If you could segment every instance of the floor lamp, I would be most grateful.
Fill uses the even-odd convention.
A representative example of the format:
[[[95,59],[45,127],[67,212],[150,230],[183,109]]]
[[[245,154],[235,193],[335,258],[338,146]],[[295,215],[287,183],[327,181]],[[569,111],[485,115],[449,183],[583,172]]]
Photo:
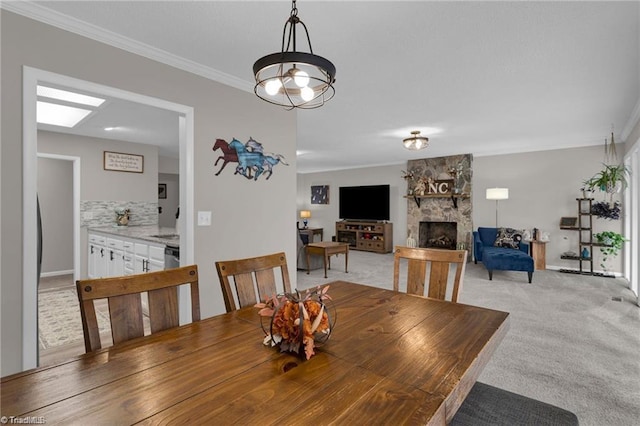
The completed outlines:
[[[509,192],[508,188],[486,188],[486,200],[495,200],[496,204],[496,229],[498,226],[498,200],[505,200],[509,198]]]

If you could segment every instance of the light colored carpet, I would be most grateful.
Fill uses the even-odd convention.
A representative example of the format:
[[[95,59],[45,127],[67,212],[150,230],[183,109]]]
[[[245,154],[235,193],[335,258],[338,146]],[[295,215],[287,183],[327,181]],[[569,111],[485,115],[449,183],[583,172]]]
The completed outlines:
[[[47,349],[84,340],[78,298],[75,290],[56,290],[54,291],[41,291],[38,296],[39,330],[39,341],[41,349]],[[97,314],[98,324],[100,332],[110,332],[110,324],[108,316],[99,310],[97,310]]]
[[[486,269],[480,263],[468,265],[459,302],[509,312],[511,319],[511,328],[478,380],[498,387],[561,407],[575,413],[583,426],[630,426],[640,424],[640,309],[635,303],[635,298],[622,279],[583,276],[548,270],[534,272],[532,284],[528,284],[526,272],[495,271],[493,281],[489,281]],[[302,271],[297,271],[297,287],[303,289],[335,280],[345,280],[388,289],[392,289],[393,269],[393,255],[351,251],[349,255],[349,273],[344,274],[344,257],[333,258],[333,268],[324,280],[322,270],[311,271],[310,276]]]

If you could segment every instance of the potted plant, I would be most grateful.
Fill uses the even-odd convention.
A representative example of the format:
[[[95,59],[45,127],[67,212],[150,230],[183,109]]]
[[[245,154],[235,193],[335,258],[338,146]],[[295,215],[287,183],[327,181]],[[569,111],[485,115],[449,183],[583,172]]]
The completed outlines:
[[[593,234],[593,236],[599,244],[605,244],[599,247],[603,255],[600,265],[605,271],[607,270],[606,263],[609,258],[613,258],[617,256],[622,248],[624,242],[627,241],[621,234],[611,231],[605,231]]]
[[[613,200],[613,194],[625,189],[628,185],[627,177],[629,176],[630,172],[627,166],[623,164],[611,165],[603,164],[604,168],[588,180],[584,181],[584,188],[591,191],[598,190],[608,193],[610,197],[610,204]]]

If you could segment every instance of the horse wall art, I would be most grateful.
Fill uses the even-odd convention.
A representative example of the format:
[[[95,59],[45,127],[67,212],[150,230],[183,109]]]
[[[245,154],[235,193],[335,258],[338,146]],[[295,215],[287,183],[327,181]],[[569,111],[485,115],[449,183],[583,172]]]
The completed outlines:
[[[231,143],[227,143],[224,139],[216,139],[213,150],[220,149],[223,153],[214,164],[214,168],[221,159],[224,163],[215,175],[218,176],[229,162],[238,162],[234,173],[256,181],[263,174],[267,180],[273,175],[273,167],[280,163],[289,166],[282,154],[264,153],[264,149],[262,144],[250,137],[245,145],[234,137]]]
[[[219,149],[222,151],[223,155],[219,156],[215,162],[214,167],[216,166],[220,160],[223,160],[223,163],[221,167],[215,175],[218,176],[229,162],[238,162],[238,158],[237,154],[235,150],[230,148],[228,143],[223,139],[217,139],[212,149],[215,151]]]

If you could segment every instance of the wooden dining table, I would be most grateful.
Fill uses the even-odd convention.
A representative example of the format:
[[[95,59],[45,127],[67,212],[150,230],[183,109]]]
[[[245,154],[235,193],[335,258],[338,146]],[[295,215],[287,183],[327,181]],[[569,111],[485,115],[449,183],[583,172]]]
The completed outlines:
[[[508,313],[467,305],[441,301],[348,282],[331,282],[328,293],[333,299],[334,328],[330,337],[309,360],[264,344],[258,309],[250,307],[206,319],[82,355],[53,366],[37,368],[2,378],[0,382],[0,415],[5,417],[43,419],[48,424],[285,424],[417,424],[444,425],[450,421],[506,333],[509,325]]]

